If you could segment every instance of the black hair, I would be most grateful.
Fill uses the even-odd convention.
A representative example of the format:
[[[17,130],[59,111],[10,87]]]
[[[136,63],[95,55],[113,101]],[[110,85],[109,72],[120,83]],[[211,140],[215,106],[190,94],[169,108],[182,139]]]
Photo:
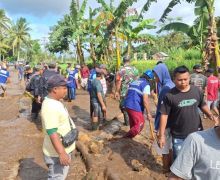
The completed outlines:
[[[102,73],[100,72],[96,72],[96,77],[101,77],[102,75]]]
[[[156,64],[156,65],[164,63],[162,61],[158,61]]]
[[[173,74],[174,77],[176,77],[177,73],[182,74],[188,72],[189,74],[189,70],[186,66],[182,65],[184,66],[180,66],[174,69]]]

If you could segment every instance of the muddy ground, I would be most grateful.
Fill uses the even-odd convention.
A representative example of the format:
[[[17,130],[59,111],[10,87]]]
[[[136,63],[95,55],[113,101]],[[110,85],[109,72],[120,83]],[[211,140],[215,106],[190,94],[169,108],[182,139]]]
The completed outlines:
[[[69,174],[67,179],[81,180],[79,179],[98,180],[108,179],[117,180],[152,180],[150,179],[161,180],[166,179],[162,172],[161,161],[161,157],[157,155],[154,148],[152,148],[152,139],[149,132],[149,123],[146,121],[145,128],[141,134],[131,140],[127,139],[113,139],[112,135],[108,133],[108,126],[113,127],[110,121],[103,130],[95,132],[90,132],[89,103],[89,97],[86,91],[80,90],[77,93],[77,99],[73,102],[64,102],[68,109],[72,118],[80,131],[78,147],[79,150],[74,152]],[[30,110],[31,102],[30,98],[23,95],[24,87],[24,83],[17,80],[17,73],[11,68],[11,83],[8,83],[7,96],[0,99],[0,135],[1,139],[0,144],[0,179],[11,179],[34,180],[46,179],[47,173],[47,168],[43,162],[42,148],[43,134],[41,130],[40,119],[37,123],[30,122]],[[120,125],[121,118],[118,106],[118,102],[108,96],[107,101],[108,112],[106,117],[109,121],[118,116],[119,121],[115,121],[116,125],[116,137],[128,131],[127,127],[122,126],[121,131],[117,129]],[[207,120],[203,120],[206,128],[214,125]],[[153,103],[151,103],[153,114],[155,110]]]

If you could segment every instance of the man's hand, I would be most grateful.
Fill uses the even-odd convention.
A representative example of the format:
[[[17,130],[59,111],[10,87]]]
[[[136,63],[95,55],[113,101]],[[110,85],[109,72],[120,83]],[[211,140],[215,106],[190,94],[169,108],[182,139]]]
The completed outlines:
[[[36,102],[40,104],[41,102],[41,97],[39,96],[36,98]]]
[[[102,109],[103,113],[106,113],[106,106],[104,105],[103,104]]]
[[[64,152],[60,154],[59,155],[60,164],[64,166],[69,166],[71,161],[71,160],[67,153],[65,152]]]
[[[147,120],[149,121],[153,121],[152,115],[149,113],[147,115]]]
[[[159,135],[158,140],[160,141],[158,143],[160,148],[162,149],[162,147],[163,149],[166,143],[166,139],[164,135]]]

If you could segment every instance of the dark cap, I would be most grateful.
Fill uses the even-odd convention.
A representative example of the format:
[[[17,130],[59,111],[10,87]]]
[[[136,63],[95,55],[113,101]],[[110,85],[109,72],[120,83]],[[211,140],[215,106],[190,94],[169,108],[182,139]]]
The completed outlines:
[[[210,73],[214,73],[214,69],[212,68],[208,68],[206,72]]]
[[[58,74],[52,76],[48,79],[47,83],[48,85],[48,89],[55,88],[53,87],[66,86],[67,84],[67,82],[64,77]]]
[[[129,62],[130,60],[130,56],[127,56],[123,57],[123,62],[126,63],[124,62]]]
[[[202,66],[199,64],[197,64],[193,66],[193,69],[196,69],[194,70],[198,69],[202,69]]]

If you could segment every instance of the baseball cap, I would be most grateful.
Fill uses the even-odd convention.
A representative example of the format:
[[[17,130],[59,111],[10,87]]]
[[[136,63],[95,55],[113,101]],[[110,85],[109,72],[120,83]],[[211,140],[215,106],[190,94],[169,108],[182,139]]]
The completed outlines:
[[[77,64],[75,67],[75,68],[80,69],[81,68],[80,65]]]
[[[106,69],[106,65],[105,64],[101,64],[99,67],[102,69]]]
[[[208,68],[206,72],[210,73],[214,73],[214,69],[212,68]]]
[[[154,77],[153,71],[151,70],[146,70],[144,74],[146,75],[151,79],[155,78]]]
[[[42,70],[44,67],[40,65],[37,65],[34,67],[36,71]],[[30,66],[29,65],[29,67],[30,67]]]
[[[52,76],[48,79],[47,83],[48,85],[48,89],[61,86],[66,86],[67,84],[67,83],[64,77],[58,74]]]
[[[193,69],[202,69],[202,66],[199,64],[197,64],[193,66]]]

